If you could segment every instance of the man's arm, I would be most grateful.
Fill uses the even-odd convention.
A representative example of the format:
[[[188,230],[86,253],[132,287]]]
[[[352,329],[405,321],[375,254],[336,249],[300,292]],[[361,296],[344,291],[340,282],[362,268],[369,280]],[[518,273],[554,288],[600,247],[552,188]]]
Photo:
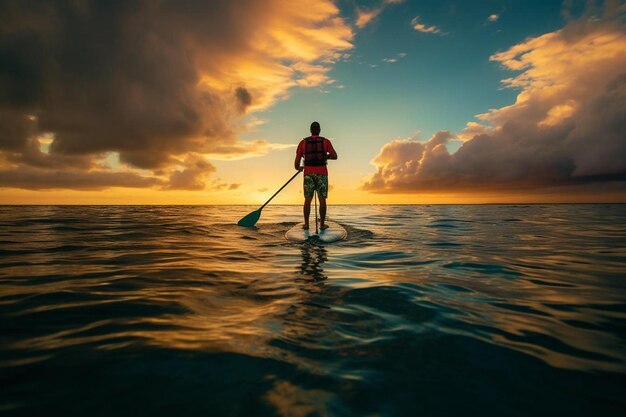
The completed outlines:
[[[333,160],[337,160],[337,154],[333,147],[331,142],[329,141],[331,140],[326,140],[327,148],[326,150],[328,155],[328,159]]]
[[[294,162],[294,168],[299,171],[303,169],[301,166],[301,162],[303,154],[303,150],[301,150],[302,143],[300,143],[297,148],[296,155]]]

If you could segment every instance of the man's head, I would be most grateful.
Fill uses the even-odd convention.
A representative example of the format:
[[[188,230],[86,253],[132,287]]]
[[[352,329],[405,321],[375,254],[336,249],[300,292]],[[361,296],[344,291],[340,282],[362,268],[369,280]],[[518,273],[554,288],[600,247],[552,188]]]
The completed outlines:
[[[318,122],[314,121],[315,122],[312,122],[310,127],[310,131],[312,135],[319,135],[321,131],[320,125]]]

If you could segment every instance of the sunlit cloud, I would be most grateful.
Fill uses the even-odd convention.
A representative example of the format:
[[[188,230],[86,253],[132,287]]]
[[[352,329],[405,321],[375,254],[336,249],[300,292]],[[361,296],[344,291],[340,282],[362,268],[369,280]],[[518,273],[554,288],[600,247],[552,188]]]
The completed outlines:
[[[499,20],[499,15],[497,14],[492,14],[488,16],[487,21],[490,22],[495,22]]]
[[[0,15],[9,17],[3,26],[0,61],[18,63],[22,71],[0,71],[0,160],[4,175],[0,176],[0,187],[12,187],[28,183],[43,183],[48,169],[55,187],[62,187],[62,180],[67,179],[67,188],[85,189],[91,179],[95,187],[128,185],[176,189],[200,187],[214,171],[207,165],[180,167],[181,161],[189,161],[195,155],[214,155],[234,159],[258,155],[282,148],[263,141],[243,146],[236,136],[262,123],[246,117],[289,97],[293,88],[320,88],[334,83],[328,73],[335,63],[347,57],[352,45],[353,31],[332,1],[274,0],[267,1],[142,3],[130,8],[121,3],[92,1],[67,3],[59,0],[42,3],[4,2],[0,4]],[[121,173],[112,171],[121,166],[128,171],[129,182],[119,180]],[[111,153],[116,155],[115,167],[100,162]],[[22,172],[29,181],[16,181],[17,173]]]
[[[265,140],[255,140],[253,141],[239,141],[235,143],[220,145],[212,148],[211,151],[203,154],[206,158],[213,160],[222,160],[226,161],[231,160],[238,160],[251,158],[265,155],[271,151],[280,151],[288,149],[294,149],[298,144],[291,144],[271,143]]]
[[[215,171],[215,167],[202,157],[197,155],[190,155],[184,162],[184,168],[179,170],[174,170],[170,173],[168,182],[164,187],[165,189],[174,190],[201,190],[205,189],[209,174]]]
[[[411,26],[416,30],[420,32],[427,33],[437,34],[441,35],[445,35],[446,33],[436,26],[432,25],[428,25],[420,22],[420,19],[418,15],[411,20]]]
[[[261,119],[256,117],[252,117],[244,124],[243,129],[243,131],[254,131],[259,127],[267,124],[270,121],[267,119]]]
[[[466,126],[457,136],[458,140],[466,141],[470,140],[479,135],[484,134],[492,133],[493,129],[489,126],[476,122],[471,121],[466,124]]]
[[[365,180],[362,189],[383,193],[412,193],[426,191],[452,191],[522,189],[592,184],[605,184],[609,181],[626,181],[626,74],[626,29],[620,19],[600,19],[595,17],[571,22],[561,30],[526,40],[502,52],[494,54],[490,59],[509,70],[520,71],[517,75],[503,81],[504,87],[520,89],[515,103],[477,116],[480,122],[470,122],[458,135],[442,130],[423,142],[417,137],[404,140],[396,140],[384,145],[373,161],[377,171]],[[464,140],[457,152],[450,153],[447,147],[451,140]]]
[[[204,190],[209,191],[232,191],[236,190],[240,188],[241,184],[237,183],[228,183],[224,182],[219,179],[214,179],[205,185]]]
[[[356,19],[355,24],[357,28],[362,29],[376,19],[384,10],[388,5],[392,5],[404,3],[406,0],[383,0],[378,7],[356,7]]]
[[[331,84],[336,81],[331,79],[327,76],[327,73],[330,69],[330,67],[323,65],[317,65],[301,62],[292,65],[292,69],[294,72],[294,78],[296,85],[303,87],[314,87],[326,84]]]
[[[383,8],[381,7],[379,8],[368,9],[366,8],[357,8],[356,14],[357,13],[355,25],[359,28],[363,28],[371,22],[382,12]]]

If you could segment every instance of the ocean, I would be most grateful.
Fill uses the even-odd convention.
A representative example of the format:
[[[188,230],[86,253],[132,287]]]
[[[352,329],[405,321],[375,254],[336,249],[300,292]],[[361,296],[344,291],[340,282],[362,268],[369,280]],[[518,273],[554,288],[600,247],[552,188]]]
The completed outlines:
[[[139,415],[270,416],[622,416],[626,407],[626,205],[377,205],[330,206],[328,216],[348,229],[348,240],[331,244],[287,242],[283,234],[300,219],[301,206],[267,206],[254,229],[241,228],[235,223],[257,206],[0,206],[0,413],[4,416],[135,416]]]

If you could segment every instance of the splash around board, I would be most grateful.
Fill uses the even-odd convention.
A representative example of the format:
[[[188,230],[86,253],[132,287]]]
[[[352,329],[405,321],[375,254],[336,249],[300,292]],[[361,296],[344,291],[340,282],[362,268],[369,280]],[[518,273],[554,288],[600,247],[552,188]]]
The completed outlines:
[[[332,222],[327,222],[328,228],[324,230],[319,230],[319,232],[315,234],[315,226],[312,224],[312,229],[306,230],[302,229],[302,223],[297,224],[288,230],[285,234],[285,238],[290,241],[297,242],[302,242],[312,240],[320,241],[326,243],[334,242],[346,239],[347,235],[347,231],[343,227],[336,223]]]

